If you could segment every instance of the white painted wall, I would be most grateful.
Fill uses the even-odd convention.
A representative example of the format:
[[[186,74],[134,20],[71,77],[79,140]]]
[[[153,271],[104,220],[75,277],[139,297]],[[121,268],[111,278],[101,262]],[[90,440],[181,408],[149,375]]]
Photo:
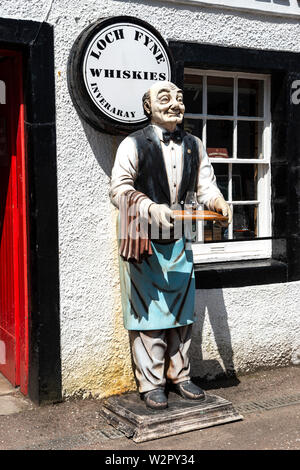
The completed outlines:
[[[122,326],[114,222],[115,212],[108,199],[109,175],[116,148],[121,139],[98,133],[80,120],[73,106],[68,92],[66,79],[68,54],[74,41],[83,28],[100,17],[124,14],[139,17],[156,27],[165,38],[229,46],[257,48],[300,52],[300,25],[297,19],[261,16],[256,14],[234,12],[157,1],[93,0],[8,0],[0,2],[0,17],[41,21],[47,17],[47,21],[54,26],[55,40],[55,72],[56,82],[59,231],[62,373],[64,395],[89,394],[103,396],[134,388],[127,334]],[[300,336],[298,306],[300,302],[300,282],[233,289],[198,291],[196,304],[198,319],[195,325],[192,352],[193,373],[212,377],[233,359],[237,372],[247,372],[262,366],[277,366],[289,364],[292,354],[296,362]]]
[[[277,0],[201,0],[163,0],[165,1],[160,3],[184,4],[200,7],[217,7],[221,9],[246,11],[255,12],[271,15],[288,16],[300,17],[300,6],[298,0],[290,0],[281,2]]]

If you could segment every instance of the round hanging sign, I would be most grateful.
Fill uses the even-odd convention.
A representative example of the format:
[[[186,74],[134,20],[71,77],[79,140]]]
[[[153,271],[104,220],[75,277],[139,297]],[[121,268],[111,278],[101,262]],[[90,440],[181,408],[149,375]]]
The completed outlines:
[[[70,54],[68,66],[68,83],[71,96],[78,113],[95,128],[113,134],[128,133],[140,128],[148,121],[144,113],[142,103],[142,97],[155,81],[172,81],[173,61],[167,45],[159,33],[150,25],[141,20],[126,16],[120,16],[100,20],[86,28],[79,36],[73,46]]]

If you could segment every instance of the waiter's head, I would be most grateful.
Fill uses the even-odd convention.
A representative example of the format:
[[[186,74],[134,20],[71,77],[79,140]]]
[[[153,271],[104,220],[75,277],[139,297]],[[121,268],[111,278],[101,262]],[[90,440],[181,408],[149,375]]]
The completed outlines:
[[[145,114],[147,115],[153,124],[157,124],[166,129],[172,131],[175,129],[176,125],[182,122],[185,109],[183,102],[183,92],[173,83],[166,81],[160,81],[162,82],[157,82],[143,95],[143,105]]]

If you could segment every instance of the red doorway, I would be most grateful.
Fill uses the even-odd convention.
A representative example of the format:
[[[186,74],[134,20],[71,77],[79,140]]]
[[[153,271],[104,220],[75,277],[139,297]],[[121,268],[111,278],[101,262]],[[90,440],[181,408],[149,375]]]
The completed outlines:
[[[20,53],[0,50],[0,372],[15,386],[20,386],[22,393],[27,394],[28,388],[28,269],[27,255],[28,251],[27,224],[26,170],[24,136],[24,110],[22,84],[22,58]]]

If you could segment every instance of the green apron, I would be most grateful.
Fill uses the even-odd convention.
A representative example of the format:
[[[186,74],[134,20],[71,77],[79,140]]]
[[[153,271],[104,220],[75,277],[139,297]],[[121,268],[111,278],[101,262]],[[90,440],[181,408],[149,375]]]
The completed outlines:
[[[165,244],[151,241],[153,254],[141,263],[130,263],[119,257],[120,276],[122,303],[124,325],[127,330],[158,330],[172,328],[192,324],[194,319],[195,282],[193,264],[193,256],[191,248],[187,249],[185,237],[174,242]]]

